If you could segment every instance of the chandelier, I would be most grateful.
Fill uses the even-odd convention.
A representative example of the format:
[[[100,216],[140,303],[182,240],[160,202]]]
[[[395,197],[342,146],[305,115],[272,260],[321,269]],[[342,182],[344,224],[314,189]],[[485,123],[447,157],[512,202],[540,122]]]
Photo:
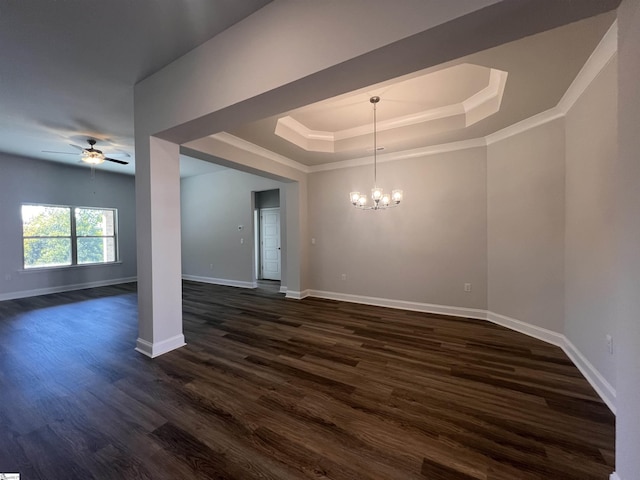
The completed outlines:
[[[378,96],[372,96],[369,102],[373,104],[373,129],[374,147],[373,151],[374,157],[374,185],[371,191],[371,197],[373,201],[373,205],[367,205],[367,196],[357,191],[351,192],[349,195],[352,205],[363,210],[379,210],[398,206],[402,200],[403,194],[402,190],[396,189],[392,190],[391,194],[383,192],[383,189],[377,186],[377,149],[376,112],[376,106],[380,99]]]

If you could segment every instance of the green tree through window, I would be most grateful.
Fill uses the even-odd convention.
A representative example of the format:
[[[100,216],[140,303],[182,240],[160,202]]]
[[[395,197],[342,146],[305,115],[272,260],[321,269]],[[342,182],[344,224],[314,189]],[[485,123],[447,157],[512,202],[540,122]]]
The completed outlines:
[[[77,263],[81,264],[92,263],[101,263],[115,260],[114,217],[114,210],[101,210],[80,208],[76,208],[75,213],[77,244]]]
[[[59,207],[32,205],[22,205],[24,253],[24,268],[71,265],[71,223],[69,207]]]
[[[107,263],[116,261],[116,209],[97,209],[61,206],[33,205],[22,204],[24,257],[24,268],[37,268],[84,264]]]

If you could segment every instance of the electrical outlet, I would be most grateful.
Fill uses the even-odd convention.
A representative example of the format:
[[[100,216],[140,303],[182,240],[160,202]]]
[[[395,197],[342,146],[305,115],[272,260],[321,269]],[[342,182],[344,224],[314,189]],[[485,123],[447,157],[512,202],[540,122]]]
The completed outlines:
[[[464,291],[467,292],[471,292],[472,290],[472,284],[470,283],[465,283],[464,286]]]
[[[611,335],[607,334],[606,336],[606,340],[607,350],[610,355],[613,355],[613,340]]]
[[[342,274],[341,275],[341,280],[346,281],[347,277],[348,276],[344,273]]]
[[[214,266],[214,265],[212,262],[210,265],[210,269],[213,270]]]

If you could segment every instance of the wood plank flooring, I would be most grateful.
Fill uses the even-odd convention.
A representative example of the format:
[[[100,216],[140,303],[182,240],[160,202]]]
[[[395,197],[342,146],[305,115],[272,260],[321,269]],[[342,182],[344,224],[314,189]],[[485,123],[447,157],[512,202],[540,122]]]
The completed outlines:
[[[614,417],[560,349],[484,321],[432,315],[317,299],[286,300],[272,288],[248,290],[185,282],[183,290],[184,328],[188,346],[151,360],[134,351],[137,325],[135,284],[109,287],[0,302],[0,472],[18,472],[26,479],[215,479],[538,480],[605,480],[614,469]]]

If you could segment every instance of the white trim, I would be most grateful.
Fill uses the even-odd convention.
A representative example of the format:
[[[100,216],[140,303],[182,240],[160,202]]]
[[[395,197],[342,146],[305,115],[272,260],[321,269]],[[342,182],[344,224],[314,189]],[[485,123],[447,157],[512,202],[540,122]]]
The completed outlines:
[[[550,122],[564,117],[564,113],[559,110],[557,106],[550,109],[545,111],[544,111],[504,128],[485,137],[486,143],[488,145],[498,142],[540,126]]]
[[[616,391],[606,379],[602,375],[575,346],[569,339],[563,336],[565,343],[563,350],[592,386],[614,414],[616,414]]]
[[[494,68],[481,67],[489,71],[489,79],[487,85],[476,92],[463,101],[384,120],[377,122],[377,131],[383,131],[425,123],[444,118],[463,117],[466,127],[474,124],[498,111],[503,95],[508,73]],[[308,151],[323,152],[336,152],[336,142],[370,134],[373,130],[373,126],[369,124],[361,125],[336,131],[313,130],[291,116],[287,115],[277,119],[275,134],[295,145]]]
[[[491,322],[519,332],[557,346],[563,348],[565,344],[565,336],[554,331],[530,324],[507,316],[488,311],[487,312],[487,319]]]
[[[570,110],[575,103],[615,55],[617,51],[617,37],[618,27],[617,20],[615,20],[585,63],[580,71],[557,105],[558,109],[565,114]]]
[[[498,97],[498,105],[500,104],[503,95],[506,82],[508,76],[508,72],[492,68],[490,68],[489,82],[487,86],[475,94],[471,96],[462,102],[466,114],[494,99]],[[481,117],[485,119],[488,115]],[[470,125],[468,122],[466,126]]]
[[[210,136],[211,138],[239,149],[278,163],[305,173],[310,173],[309,167],[286,157],[235,136],[226,132],[221,132]]]
[[[154,358],[186,345],[183,333],[159,342],[152,343],[141,338],[137,338],[135,350],[151,358]]]
[[[257,288],[257,282],[238,281],[238,280],[215,278],[190,275],[183,274],[181,279],[185,280],[204,283],[242,288]]]
[[[310,296],[310,290],[297,291],[289,290],[287,289],[285,298],[289,298],[299,300],[301,300],[309,296]]]
[[[54,266],[40,267],[26,268],[20,269],[15,272],[18,274],[22,274],[41,273],[55,271],[80,269],[96,267],[102,267],[118,265],[122,265],[124,263],[120,260],[114,261],[98,263],[78,264],[74,264]]]
[[[287,291],[287,287],[281,285],[279,291],[279,293],[286,293]]]
[[[465,126],[470,126],[498,112],[503,98],[504,90],[508,76],[508,72],[491,68],[490,71],[490,78],[488,86],[462,103],[465,111]]]
[[[477,138],[475,139],[466,140],[455,142],[431,146],[423,147],[415,149],[379,155],[377,157],[377,162],[382,163],[413,158],[419,158],[427,156],[473,148],[485,147],[486,143],[484,138]],[[360,158],[318,165],[310,167],[310,173],[362,166],[367,166],[371,165],[371,157]]]
[[[618,473],[614,472],[610,475],[610,480],[623,480],[616,474]]]
[[[456,307],[406,301],[356,295],[315,290],[309,290],[309,295],[313,297],[344,301],[352,303],[364,304],[399,309],[461,317],[481,319],[486,319],[486,310],[462,307]]]
[[[117,279],[103,280],[78,284],[63,285],[38,289],[11,292],[0,294],[0,301],[31,297],[56,293],[100,287],[135,282],[137,281],[137,277],[126,277]]]

